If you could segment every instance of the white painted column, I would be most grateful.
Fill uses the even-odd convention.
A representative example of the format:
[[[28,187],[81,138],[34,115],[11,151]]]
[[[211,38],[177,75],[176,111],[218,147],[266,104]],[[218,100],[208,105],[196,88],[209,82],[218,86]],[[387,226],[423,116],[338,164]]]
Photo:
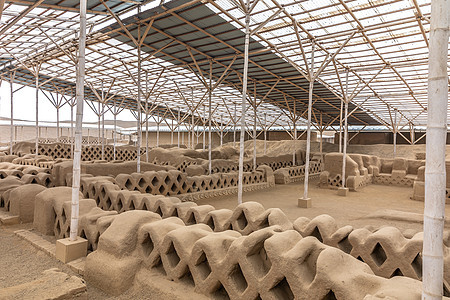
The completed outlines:
[[[397,127],[398,129],[397,122],[397,109],[395,109],[394,112],[394,122],[393,143],[393,157],[396,158],[396,153],[397,135]]]
[[[203,151],[205,151],[206,143],[206,129],[205,124],[207,123],[202,121],[203,129],[202,137],[203,141]],[[206,106],[203,106],[203,115],[205,118],[206,120],[206,114],[205,110]]]
[[[160,131],[160,121],[162,120],[158,119],[157,126],[156,142],[156,147],[159,147],[159,143]]]
[[[264,113],[264,155],[266,155],[267,145],[267,113]]]
[[[73,167],[72,192],[71,211],[70,238],[71,241],[75,241],[78,235],[79,203],[80,175],[82,136],[82,123],[83,113],[84,91],[85,63],[85,53],[86,31],[86,4],[87,0],[80,0],[80,31],[79,40],[78,63],[76,81],[76,88],[77,110],[76,121],[75,144]]]
[[[344,103],[342,99],[341,98],[340,105],[340,114],[339,131],[339,153],[342,153],[342,132],[343,114],[343,103]]]
[[[235,102],[234,109],[234,120],[233,124],[234,122],[233,138],[233,147],[236,147],[236,138],[237,122],[237,106]]]
[[[74,134],[73,117],[73,112],[74,104],[73,106],[71,101],[70,109],[71,111],[71,134],[70,132],[71,140],[71,157],[73,160],[74,156]],[[70,100],[72,101],[72,99]]]
[[[448,91],[448,82],[447,63],[449,31],[449,1],[443,0],[431,0],[431,23],[428,68],[428,108],[426,139],[425,197],[423,250],[422,255],[423,260],[422,299],[433,300],[442,299],[443,291],[443,275],[444,271],[443,256],[443,232],[445,217],[446,179],[446,169],[445,159],[447,131]]]
[[[211,122],[212,116],[212,60],[208,63],[210,64],[209,81],[209,110],[208,119],[209,117],[208,125],[209,129],[208,130],[208,138],[209,142],[208,149],[208,155],[209,165],[208,163],[209,169],[209,174],[212,174],[212,126]]]
[[[113,115],[114,121],[113,127],[114,125],[113,147],[113,159],[115,162],[116,158],[116,152],[117,134],[117,112],[116,103],[114,99],[114,111]]]
[[[101,157],[103,161],[105,158],[105,127],[104,114],[105,114],[104,110],[105,106],[103,102],[102,105],[102,122],[101,139]]]
[[[142,138],[141,121],[142,117],[141,104],[141,97],[142,93],[141,88],[141,48],[140,43],[137,44],[139,44],[137,48],[138,69],[137,84],[138,89],[137,104],[138,111],[137,126],[137,172],[140,173],[141,169],[141,142]],[[139,26],[139,38],[140,36],[141,38],[140,28],[140,24]],[[138,12],[140,12],[140,6],[138,6]]]
[[[223,128],[224,130],[223,125],[223,119],[221,114],[220,121],[221,125],[220,132],[220,146],[223,146]]]
[[[243,169],[244,151],[245,123],[246,102],[247,92],[248,70],[248,57],[249,49],[250,27],[249,29],[250,21],[250,15],[246,12],[245,23],[245,37],[244,60],[243,85],[242,92],[241,124],[240,141],[239,162],[238,187],[238,204],[242,204],[243,184]]]
[[[257,111],[256,104],[256,91],[255,91],[254,102],[253,109],[254,107],[254,111],[253,130],[253,171],[255,171],[257,166],[257,160],[256,143],[256,136],[257,132],[256,131],[256,121],[257,117],[256,116]],[[256,89],[256,83],[255,85],[255,89]]]
[[[14,75],[15,74],[11,73],[10,80],[10,152],[11,156],[13,154],[14,134],[14,122],[13,99],[13,95],[14,91],[13,90],[13,85]]]
[[[293,166],[297,165],[296,164],[296,152],[297,134],[297,130],[295,116],[295,109],[294,111],[293,129],[294,136],[293,139],[294,142],[293,147]]]
[[[180,107],[178,107],[177,124],[177,145],[179,149],[180,147],[180,119],[181,121],[180,116]]]
[[[348,75],[349,71],[350,70],[346,69],[346,83],[344,99],[345,103],[344,114],[344,137],[342,141],[343,146],[343,150],[342,171],[342,188],[346,187],[346,159],[347,149],[348,129],[347,125],[348,119]]]
[[[35,135],[36,133],[35,142],[35,154],[38,155],[39,153],[39,114],[38,116],[39,108],[39,69],[40,68],[36,67],[35,82],[35,98],[36,96],[35,103]]]
[[[311,62],[309,78],[309,95],[308,108],[307,131],[306,153],[305,164],[305,171],[304,188],[304,192],[302,200],[308,200],[309,171],[310,161],[310,152],[311,130],[312,104],[312,99],[314,83],[314,57],[315,43],[313,39],[312,44]]]

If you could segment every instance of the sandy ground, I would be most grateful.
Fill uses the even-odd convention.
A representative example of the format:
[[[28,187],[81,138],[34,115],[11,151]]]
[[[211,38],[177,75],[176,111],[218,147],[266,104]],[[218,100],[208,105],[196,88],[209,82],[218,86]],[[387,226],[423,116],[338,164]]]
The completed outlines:
[[[407,187],[400,187],[376,185],[370,185],[357,192],[350,192],[348,197],[338,196],[336,190],[317,188],[317,180],[313,180],[310,184],[309,196],[313,199],[313,207],[309,209],[297,208],[297,199],[303,195],[303,183],[297,183],[282,185],[278,185],[270,189],[244,193],[244,201],[256,201],[262,203],[265,208],[280,207],[292,222],[301,215],[310,218],[323,214],[328,214],[335,218],[339,226],[350,225],[358,228],[370,225],[376,227],[393,225],[403,231],[409,229],[416,231],[422,231],[422,223],[375,219],[364,219],[366,215],[385,209],[407,212],[423,213],[423,203],[415,201],[409,199],[412,189]],[[75,275],[68,267],[35,248],[13,234],[15,230],[32,228],[31,223],[11,226],[0,226],[0,288],[19,284],[37,279],[44,270],[56,267],[69,274]],[[119,297],[112,297],[93,287],[88,284],[88,293],[89,299],[164,299],[168,297],[156,291],[136,286]],[[233,209],[237,204],[237,196],[233,195],[198,201],[197,204],[211,204],[218,209],[225,208]],[[144,274],[146,280],[159,281],[157,286],[163,286],[171,290],[179,289],[174,283],[162,278],[151,278]],[[195,295],[190,288],[181,291],[186,291],[181,299],[195,299]],[[450,213],[450,205],[446,211]]]
[[[396,226],[401,230],[412,229],[418,231],[422,231],[422,224],[413,222],[393,221],[389,221],[379,218],[375,219],[364,218],[368,215],[385,209],[423,214],[424,204],[425,203],[411,200],[412,188],[408,187],[387,186],[381,185],[369,185],[356,192],[350,192],[347,197],[337,196],[337,190],[317,188],[317,179],[310,182],[308,196],[313,200],[313,207],[306,209],[297,207],[297,199],[303,196],[303,183],[301,182],[284,185],[276,185],[274,188],[244,193],[243,198],[243,202],[252,201],[259,202],[266,208],[281,208],[292,222],[299,217],[307,217],[311,219],[322,214],[327,214],[335,218],[339,226],[351,225],[356,228],[360,228],[369,225],[377,227],[387,225]],[[232,209],[237,206],[237,195],[230,195],[196,201],[199,205],[204,204],[211,204],[217,209],[227,208]],[[450,215],[450,205],[446,209],[446,214]]]
[[[31,244],[14,235],[14,231],[22,229],[32,229],[32,224],[21,224],[9,226],[4,226],[0,224],[0,289],[6,287],[13,286],[39,279],[43,271],[53,268],[57,268],[66,273],[72,276],[79,276],[64,264],[32,246]],[[138,287],[134,287],[118,297],[113,297],[92,286],[87,283],[88,299],[115,299],[119,300],[136,299],[163,299],[157,291],[150,294],[145,290]]]
[[[308,209],[297,208],[297,199],[303,196],[303,183],[294,183],[286,185],[278,185],[270,189],[244,193],[244,201],[258,201],[266,208],[276,207],[281,208],[291,221],[303,216],[311,219],[322,214],[328,214],[336,219],[338,226],[352,225],[356,228],[368,226],[378,227],[385,226],[395,226],[404,231],[410,229],[414,231],[422,231],[422,223],[413,220],[405,221],[388,220],[380,218],[365,218],[368,215],[388,209],[401,212],[423,213],[424,203],[410,200],[413,188],[378,185],[370,185],[357,192],[350,192],[347,197],[337,196],[337,190],[317,188],[317,179],[310,182],[309,196],[313,201],[313,207]],[[0,288],[11,286],[37,279],[43,271],[52,268],[58,268],[71,275],[75,275],[69,268],[14,235],[15,230],[32,228],[31,223],[11,226],[0,226]],[[93,287],[88,284],[88,291],[89,299],[162,299],[166,297],[159,293],[135,287],[119,297],[112,297]],[[372,154],[382,157],[391,158],[393,149],[392,145],[349,145],[349,152]],[[305,141],[298,141],[294,145],[293,141],[267,142],[267,155],[274,155],[291,153],[296,149],[304,149]],[[217,209],[225,208],[232,209],[237,206],[237,195],[231,195],[201,200],[196,203],[200,204],[211,204]],[[409,146],[400,144],[397,148],[397,154],[407,158],[414,159],[418,153],[425,153],[425,145]],[[324,152],[338,151],[338,145],[323,143]],[[264,141],[257,141],[257,155],[262,155],[264,151]],[[253,141],[246,141],[246,153],[252,153]],[[160,286],[175,288],[173,283],[162,280]],[[312,152],[319,152],[319,143],[312,143]],[[193,294],[186,293],[184,299],[195,298]],[[446,215],[450,214],[450,206],[446,207]]]

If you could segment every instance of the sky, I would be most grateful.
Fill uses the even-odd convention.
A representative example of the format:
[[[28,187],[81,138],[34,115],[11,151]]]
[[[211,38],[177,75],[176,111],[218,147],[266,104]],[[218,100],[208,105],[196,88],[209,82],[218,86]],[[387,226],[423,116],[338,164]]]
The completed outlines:
[[[35,89],[30,87],[25,87],[14,93],[14,105],[13,107],[15,120],[23,120],[35,122]],[[39,122],[52,123],[56,126],[56,109],[53,105],[43,93],[39,90]],[[10,119],[10,86],[9,82],[3,81],[0,87],[0,117]],[[84,106],[83,118],[83,122],[98,122],[98,117],[86,103]],[[71,110],[69,105],[67,104],[60,108],[60,121],[70,121],[70,114]],[[132,121],[136,120],[128,110],[123,110],[118,116],[117,120]],[[105,115],[105,120],[113,120],[113,116],[109,111]],[[13,84],[13,89],[15,90],[23,86],[17,84]],[[0,120],[0,124],[9,124],[9,120]],[[61,124],[61,127],[66,126],[70,126],[70,123],[66,124]],[[76,107],[74,107],[74,121],[75,119],[75,115]],[[51,94],[45,93],[49,96]],[[18,124],[22,122],[17,121]],[[91,125],[94,127],[97,125]]]

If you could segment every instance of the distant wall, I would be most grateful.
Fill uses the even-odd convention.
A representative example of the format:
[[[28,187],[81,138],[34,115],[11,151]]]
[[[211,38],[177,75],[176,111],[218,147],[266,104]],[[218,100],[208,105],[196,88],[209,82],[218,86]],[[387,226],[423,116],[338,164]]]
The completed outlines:
[[[35,126],[30,126],[15,125],[13,132],[13,138],[14,142],[25,141],[34,141],[35,137]],[[170,132],[166,131],[160,131],[159,140],[159,145],[170,144],[178,144],[178,134],[175,130],[173,134],[173,140]],[[39,137],[42,139],[56,139],[57,135],[57,127],[51,127],[41,126],[39,129]],[[292,138],[286,131],[267,131],[267,140],[275,141],[284,140],[292,140]],[[5,146],[9,145],[10,139],[10,125],[0,125],[0,146]],[[94,143],[98,136],[98,128],[83,128],[82,132],[83,136],[91,136]],[[189,136],[193,134],[186,132],[180,132],[180,144],[188,146]],[[233,142],[234,138],[233,132],[223,132],[223,143]],[[71,133],[70,127],[60,127],[59,132],[59,137],[68,137]],[[220,146],[220,132],[212,132],[213,146]],[[149,132],[149,146],[156,146],[156,132]],[[199,136],[194,136],[194,144],[203,143],[203,132],[199,132]],[[113,136],[113,131],[109,129],[105,129],[105,137],[110,143]],[[117,141],[125,142],[129,140],[129,136],[117,134]],[[300,140],[306,140],[306,133],[302,135],[303,131],[299,130],[297,134]],[[311,141],[317,141],[317,132],[311,131]],[[257,140],[264,140],[264,134],[257,130]],[[146,146],[146,132],[142,133],[142,146]],[[240,137],[240,133],[236,131],[236,142],[239,142]],[[246,132],[245,141],[253,138]],[[208,144],[208,133],[206,130],[206,144]]]
[[[349,132],[350,144],[369,145],[376,144],[393,144],[394,136],[393,132],[362,132],[358,134],[355,132]],[[402,135],[403,135],[410,140],[410,132],[401,132],[402,136],[398,133],[397,136],[397,144],[410,144]],[[415,140],[418,140],[425,132],[415,132]],[[339,144],[339,133],[336,132],[334,142],[335,144]],[[416,143],[419,144],[425,144],[426,140],[426,136]],[[450,144],[450,134],[448,134],[447,139],[447,144]]]

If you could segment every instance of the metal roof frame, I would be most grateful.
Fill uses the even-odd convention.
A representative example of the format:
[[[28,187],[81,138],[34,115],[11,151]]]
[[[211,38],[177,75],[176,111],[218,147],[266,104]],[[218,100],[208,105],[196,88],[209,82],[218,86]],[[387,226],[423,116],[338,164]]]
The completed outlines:
[[[336,129],[339,124],[341,99],[345,97],[345,75],[348,70],[349,124],[363,128],[382,124],[392,131],[426,124],[426,88],[430,0],[390,0],[366,1],[322,0],[313,2],[292,0],[254,0],[250,17],[253,34],[250,45],[249,90],[248,101],[253,104],[243,113],[237,104],[240,100],[244,20],[245,15],[240,4],[231,0],[176,0],[158,5],[149,1],[89,0],[88,14],[87,65],[87,85],[101,93],[101,86],[115,85],[107,92],[114,96],[109,99],[127,99],[123,107],[133,110],[137,109],[136,98],[137,50],[130,36],[137,37],[137,26],[141,27],[141,34],[148,27],[142,46],[142,69],[147,91],[153,86],[158,91],[148,95],[148,105],[159,108],[151,111],[175,120],[178,109],[182,114],[181,122],[188,123],[195,119],[193,126],[204,125],[207,118],[204,81],[209,79],[209,64],[213,66],[212,78],[213,84],[220,81],[213,93],[214,126],[235,125],[242,114],[250,125],[256,120],[258,127],[272,126],[292,129],[292,122],[304,123],[307,84],[308,64],[312,56],[312,40],[316,48],[314,56],[316,71],[324,65],[314,84],[313,124],[317,129],[330,128]],[[73,86],[75,79],[75,62],[77,47],[77,0],[13,1],[7,0],[2,12],[3,25],[0,29],[0,76],[6,81],[11,70],[17,70],[16,81],[33,87],[32,72],[39,65],[39,82],[51,79],[55,84],[44,86],[48,90],[59,83]],[[92,100],[96,100],[92,91],[87,93]],[[394,122],[394,115],[398,115],[398,122]]]

